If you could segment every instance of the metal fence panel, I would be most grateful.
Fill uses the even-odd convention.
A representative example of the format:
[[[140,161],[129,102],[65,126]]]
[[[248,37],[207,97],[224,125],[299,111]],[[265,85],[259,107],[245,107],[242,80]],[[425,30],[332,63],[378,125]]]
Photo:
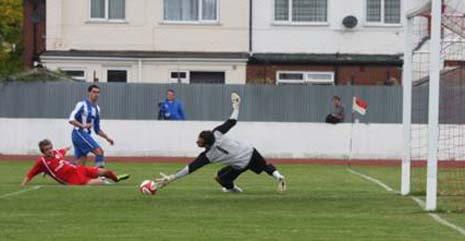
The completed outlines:
[[[369,105],[366,116],[355,116],[363,122],[378,123],[400,123],[402,116],[402,89],[398,86],[393,87],[381,86],[324,86],[290,85],[250,85],[166,84],[140,84],[100,83],[102,93],[99,100],[99,104],[102,110],[102,118],[111,119],[137,119],[148,120],[157,118],[158,108],[158,103],[164,99],[166,90],[175,89],[177,99],[183,102],[186,114],[188,120],[222,120],[228,117],[231,111],[230,98],[230,93],[234,91],[241,93],[243,101],[241,108],[240,119],[244,121],[314,122],[323,122],[326,115],[331,111],[331,96],[338,95],[342,98],[346,112],[346,121],[351,122],[352,96],[357,96],[367,101]],[[85,98],[88,83],[51,82],[18,83],[13,82],[0,84],[0,117],[21,118],[67,118],[77,102]]]

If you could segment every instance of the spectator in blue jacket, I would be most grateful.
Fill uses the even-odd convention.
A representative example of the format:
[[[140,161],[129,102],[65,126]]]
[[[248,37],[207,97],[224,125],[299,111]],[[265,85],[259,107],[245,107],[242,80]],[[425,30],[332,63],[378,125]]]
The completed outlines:
[[[159,110],[158,119],[163,120],[185,120],[185,117],[182,103],[179,101],[175,99],[175,94],[174,90],[170,89],[166,92],[166,98],[164,101],[159,103]]]

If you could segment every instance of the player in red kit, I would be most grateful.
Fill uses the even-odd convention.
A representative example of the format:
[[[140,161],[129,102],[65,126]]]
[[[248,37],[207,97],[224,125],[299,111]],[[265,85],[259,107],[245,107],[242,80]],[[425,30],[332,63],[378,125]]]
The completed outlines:
[[[44,154],[35,164],[32,169],[28,172],[21,185],[24,186],[31,181],[33,177],[40,173],[44,172],[58,182],[65,185],[100,185],[108,183],[105,179],[99,177],[104,177],[112,180],[116,182],[130,178],[128,174],[118,176],[111,170],[101,168],[84,166],[74,165],[63,159],[70,147],[54,150],[52,144],[49,140],[46,139],[39,142],[40,151]]]

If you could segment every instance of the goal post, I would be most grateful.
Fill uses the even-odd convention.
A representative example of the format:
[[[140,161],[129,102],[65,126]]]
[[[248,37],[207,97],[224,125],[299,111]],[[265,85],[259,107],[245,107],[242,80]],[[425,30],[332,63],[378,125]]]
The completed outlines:
[[[413,51],[413,44],[410,32],[412,31],[413,24],[413,20],[407,16],[404,23],[405,24],[404,31],[404,60],[402,76],[403,88],[403,117],[402,121],[403,125],[403,131],[402,135],[403,141],[403,149],[401,167],[401,195],[408,195],[410,192],[411,161],[410,148],[411,118],[412,100],[412,73]]]
[[[403,111],[401,179],[400,191],[401,195],[424,195],[426,211],[434,211],[438,209],[438,195],[441,202],[449,202],[453,199],[461,198],[457,205],[463,205],[458,209],[465,210],[465,107],[465,87],[465,1],[455,0],[428,0],[407,14],[404,19],[404,61],[402,77],[403,89]]]
[[[428,148],[427,171],[426,203],[425,208],[428,211],[432,211],[436,210],[437,204],[437,200],[438,152],[439,124],[439,90],[440,72],[443,66],[440,66],[441,60],[441,30],[442,8],[442,0],[432,0],[431,7],[431,34],[429,76],[429,87],[428,126]]]

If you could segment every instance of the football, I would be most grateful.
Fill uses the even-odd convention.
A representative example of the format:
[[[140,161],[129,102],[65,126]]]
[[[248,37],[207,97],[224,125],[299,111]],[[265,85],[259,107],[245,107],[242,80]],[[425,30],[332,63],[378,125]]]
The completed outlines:
[[[157,183],[151,180],[145,180],[140,184],[139,189],[140,192],[145,195],[155,195],[157,191],[158,187]]]

